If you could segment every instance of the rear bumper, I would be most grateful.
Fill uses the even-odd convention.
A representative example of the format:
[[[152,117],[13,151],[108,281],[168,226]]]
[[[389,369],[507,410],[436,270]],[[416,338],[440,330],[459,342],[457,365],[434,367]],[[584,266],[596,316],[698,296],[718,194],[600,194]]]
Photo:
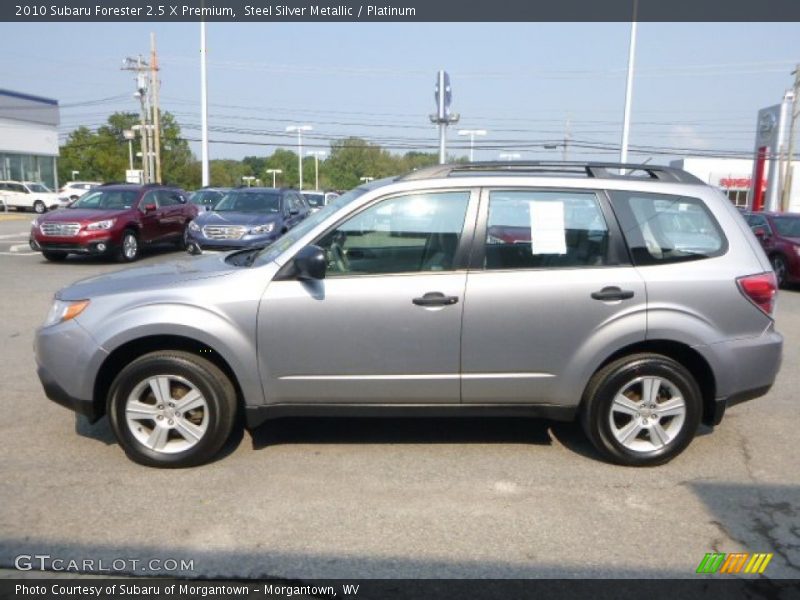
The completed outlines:
[[[717,381],[717,394],[714,410],[705,417],[706,424],[713,425],[719,424],[727,408],[766,395],[771,388],[780,369],[782,359],[783,337],[771,327],[764,333],[758,337],[734,340],[697,348],[711,364]]]

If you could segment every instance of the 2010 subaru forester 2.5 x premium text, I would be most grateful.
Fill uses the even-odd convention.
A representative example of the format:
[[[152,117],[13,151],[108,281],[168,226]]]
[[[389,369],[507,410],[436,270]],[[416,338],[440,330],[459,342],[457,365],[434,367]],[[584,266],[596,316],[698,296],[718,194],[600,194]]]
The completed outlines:
[[[231,433],[239,410],[251,429],[271,417],[294,415],[529,415],[563,420],[580,419],[590,440],[604,457],[626,465],[656,465],[672,459],[690,443],[700,423],[719,424],[726,407],[767,393],[779,369],[783,344],[771,318],[777,283],[765,254],[740,214],[721,194],[685,172],[664,167],[565,163],[475,163],[424,169],[399,178],[373,182],[339,197],[269,246],[119,272],[84,280],[60,291],[36,340],[38,371],[48,397],[95,420],[107,413],[117,438],[131,459],[149,465],[177,467],[203,463],[215,456]]]

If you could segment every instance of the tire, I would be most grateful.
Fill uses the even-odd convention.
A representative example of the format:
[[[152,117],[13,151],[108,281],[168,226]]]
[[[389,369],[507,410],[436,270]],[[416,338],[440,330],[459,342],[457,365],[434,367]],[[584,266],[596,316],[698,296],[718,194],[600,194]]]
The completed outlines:
[[[698,385],[691,373],[679,363],[663,355],[648,353],[641,353],[622,358],[609,364],[594,374],[587,386],[582,403],[582,424],[588,438],[603,457],[615,463],[630,466],[654,466],[666,463],[682,452],[694,438],[702,417],[702,396]],[[642,402],[649,388],[659,396],[649,395],[650,402]]]
[[[64,261],[67,257],[68,253],[60,252],[42,251],[42,254],[45,259],[52,262],[59,262]]]
[[[37,214],[44,214],[47,210],[45,203],[40,200],[36,200],[33,205],[33,211]]]
[[[133,262],[139,257],[139,241],[136,232],[130,229],[126,229],[123,234],[121,242],[116,254],[118,262]]]
[[[113,431],[120,445],[130,459],[142,465],[167,468],[181,468],[201,465],[213,459],[230,436],[236,420],[237,408],[236,394],[232,383],[220,369],[212,363],[191,353],[180,351],[160,351],[144,355],[132,362],[121,371],[112,384],[107,399],[107,411]],[[190,405],[181,410],[181,400]],[[160,392],[156,394],[150,382]]]
[[[779,254],[777,254],[770,257],[770,262],[776,277],[779,288],[785,288],[787,284],[787,269],[788,269],[785,257]]]

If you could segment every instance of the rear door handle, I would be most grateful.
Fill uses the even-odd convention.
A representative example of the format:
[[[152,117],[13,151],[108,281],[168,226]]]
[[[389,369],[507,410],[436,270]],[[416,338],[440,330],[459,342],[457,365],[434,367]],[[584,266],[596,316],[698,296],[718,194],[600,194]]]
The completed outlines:
[[[456,304],[458,301],[458,297],[454,296],[447,296],[439,292],[430,292],[425,294],[421,297],[415,298],[412,301],[413,304],[426,307],[433,306],[444,306]]]
[[[600,291],[591,293],[591,297],[594,299],[604,301],[613,301],[629,299],[634,296],[634,292],[629,290],[623,290],[615,286],[609,286],[601,289]]]

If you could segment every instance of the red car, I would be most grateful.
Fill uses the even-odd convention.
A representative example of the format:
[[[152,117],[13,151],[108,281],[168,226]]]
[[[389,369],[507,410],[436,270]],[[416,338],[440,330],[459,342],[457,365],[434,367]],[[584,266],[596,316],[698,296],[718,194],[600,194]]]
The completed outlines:
[[[761,244],[770,260],[778,282],[781,287],[794,283],[800,283],[800,213],[757,212],[744,214],[745,218]]]
[[[198,213],[198,207],[188,202],[185,192],[178,188],[160,185],[108,184],[93,189],[65,208],[42,215],[33,221],[30,240],[31,248],[41,252],[46,259],[52,261],[62,261],[70,254],[111,255],[124,263],[136,260],[143,245],[170,243],[182,248],[187,225]]]

